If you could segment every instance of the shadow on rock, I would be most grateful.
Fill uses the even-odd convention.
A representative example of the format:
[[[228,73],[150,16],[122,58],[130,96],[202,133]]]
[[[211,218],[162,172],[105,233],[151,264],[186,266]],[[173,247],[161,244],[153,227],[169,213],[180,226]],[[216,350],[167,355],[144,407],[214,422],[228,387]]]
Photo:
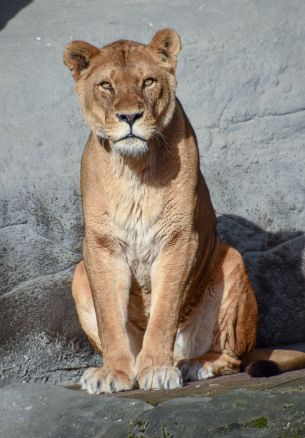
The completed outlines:
[[[11,19],[22,9],[32,2],[32,0],[2,0],[1,2],[0,15],[0,30],[2,30]]]
[[[304,263],[305,234],[300,231],[286,231],[274,233],[265,231],[250,221],[234,215],[224,215],[219,217],[219,223],[218,227],[221,238],[227,243],[238,249],[243,256],[255,292],[259,307],[259,325],[257,345],[262,346],[273,344],[281,344],[305,341],[305,286]]]

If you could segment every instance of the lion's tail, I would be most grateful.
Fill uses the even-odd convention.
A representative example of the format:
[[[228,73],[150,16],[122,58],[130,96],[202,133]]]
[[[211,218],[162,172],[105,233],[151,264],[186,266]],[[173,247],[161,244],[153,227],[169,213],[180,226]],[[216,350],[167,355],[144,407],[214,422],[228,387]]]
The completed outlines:
[[[248,374],[254,377],[267,377],[278,374],[283,372],[305,368],[305,353],[303,352],[291,350],[271,349],[255,349],[242,358],[242,364]]]

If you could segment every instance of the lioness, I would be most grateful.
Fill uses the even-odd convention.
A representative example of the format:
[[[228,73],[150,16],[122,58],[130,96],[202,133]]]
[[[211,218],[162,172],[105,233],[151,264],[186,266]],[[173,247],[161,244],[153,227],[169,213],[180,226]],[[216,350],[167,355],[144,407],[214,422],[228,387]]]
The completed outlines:
[[[176,86],[175,72],[177,56],[181,48],[178,34],[169,28],[156,33],[149,45],[123,40],[99,48],[82,41],[73,41],[65,47],[64,62],[72,72],[83,115],[92,132],[82,158],[81,179],[85,233],[83,245],[83,261],[79,263],[74,274],[72,289],[81,326],[97,351],[103,354],[103,367],[87,369],[81,379],[82,387],[90,393],[112,392],[132,389],[137,384],[144,389],[176,388],[182,386],[183,381],[209,378],[213,376],[235,373],[253,360],[270,358],[276,362],[258,362],[251,365],[248,371],[254,375],[268,374],[305,366],[305,353],[265,350],[254,351],[257,323],[257,303],[241,256],[235,249],[220,242],[216,229],[216,217],[204,179],[200,171],[198,150],[195,133],[175,94]]]

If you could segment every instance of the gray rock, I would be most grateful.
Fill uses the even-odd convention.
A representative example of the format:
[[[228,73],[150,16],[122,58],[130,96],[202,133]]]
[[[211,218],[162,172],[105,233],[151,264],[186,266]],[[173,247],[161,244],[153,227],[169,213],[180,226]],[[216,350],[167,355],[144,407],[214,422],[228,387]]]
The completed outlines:
[[[266,437],[300,437],[304,435],[305,431],[304,406],[304,395],[300,393],[281,394],[277,392],[267,391],[263,392],[255,391],[237,390],[222,396],[211,398],[179,398],[162,403],[153,409],[140,414],[133,427],[134,436],[139,438],[139,429],[144,429],[144,438],[158,437],[175,438],[198,437],[207,438],[234,437],[251,437],[255,438]]]
[[[300,342],[304,341],[304,286],[304,267],[303,256],[305,244],[305,234],[300,231],[285,231],[274,233],[266,231],[249,221],[233,215],[224,215],[219,218],[219,231],[223,240],[239,249],[244,258],[250,278],[254,287],[259,307],[259,317],[258,346],[287,343]],[[289,323],[293,319],[293,324]]]
[[[140,414],[153,408],[143,401],[106,397],[91,396],[79,391],[74,391],[58,386],[38,384],[32,384],[2,388],[0,406],[0,438],[22,438],[26,436],[32,438],[82,438],[86,437],[95,438],[107,437],[112,438],[126,437],[127,433],[133,422]]]
[[[213,398],[202,398],[198,397],[180,398],[164,402],[155,407],[139,400],[110,396],[93,396],[80,391],[71,390],[58,386],[43,384],[21,384],[13,386],[6,386],[1,389],[0,409],[0,438],[22,438],[26,436],[33,438],[84,438],[187,438],[200,437],[204,438],[239,437],[243,438],[280,437],[300,438],[305,435],[304,396],[301,392],[259,391],[239,390]]]
[[[103,1],[103,8],[97,0],[62,3],[58,0],[33,2],[25,0],[2,1],[0,25],[1,32],[0,143],[1,156],[0,175],[0,269],[1,281],[0,356],[5,382],[12,378],[57,381],[75,379],[82,369],[97,360],[81,332],[70,295],[71,271],[81,257],[82,224],[79,185],[79,163],[88,132],[81,118],[70,74],[62,62],[63,46],[73,38],[84,39],[100,46],[121,37],[147,42],[158,28],[172,26],[181,34],[183,46],[178,65],[178,95],[197,133],[200,149],[202,166],[220,222],[219,229],[224,239],[239,248],[244,256],[260,307],[261,318],[258,341],[260,345],[305,341],[304,231],[305,215],[304,165],[305,153],[305,30],[304,26],[305,6],[304,1],[264,0],[224,0],[160,1]],[[23,362],[23,356],[32,358],[31,363]],[[11,367],[11,360],[23,366]]]

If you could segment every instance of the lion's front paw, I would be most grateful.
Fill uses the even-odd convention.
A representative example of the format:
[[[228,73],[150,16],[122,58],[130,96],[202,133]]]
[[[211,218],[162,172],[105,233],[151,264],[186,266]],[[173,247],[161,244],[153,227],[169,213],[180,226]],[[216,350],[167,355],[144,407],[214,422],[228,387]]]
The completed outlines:
[[[152,366],[141,370],[138,374],[138,379],[139,387],[144,390],[157,389],[173,389],[182,387],[183,383],[181,373],[179,369],[173,366]]]
[[[134,381],[130,379],[124,371],[101,367],[99,368],[88,368],[83,374],[80,381],[81,387],[91,394],[108,393],[130,390],[134,387]]]

